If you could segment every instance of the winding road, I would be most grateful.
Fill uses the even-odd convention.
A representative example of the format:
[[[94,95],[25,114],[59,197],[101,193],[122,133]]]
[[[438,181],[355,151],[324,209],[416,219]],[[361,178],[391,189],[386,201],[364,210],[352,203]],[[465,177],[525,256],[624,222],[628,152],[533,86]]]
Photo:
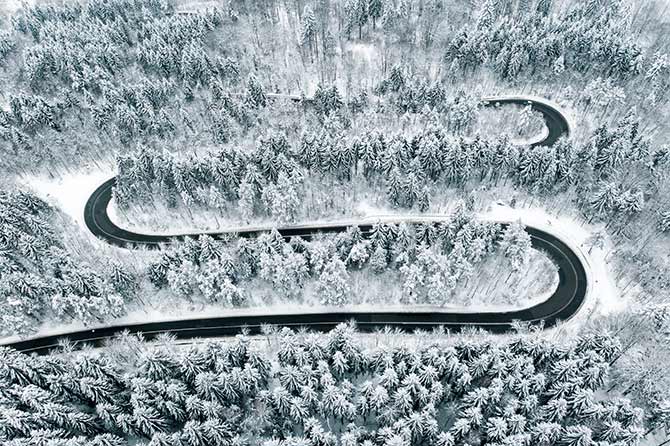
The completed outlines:
[[[586,271],[578,255],[556,236],[536,228],[527,227],[534,248],[543,250],[559,268],[559,284],[555,292],[545,301],[527,309],[504,312],[460,312],[438,311],[358,312],[350,311],[317,313],[279,314],[215,317],[120,325],[33,338],[7,345],[23,352],[47,353],[56,347],[61,338],[99,345],[120,332],[143,333],[146,338],[152,338],[162,333],[170,333],[180,339],[237,335],[243,327],[253,334],[259,334],[263,325],[295,327],[308,327],[313,330],[328,331],[340,323],[354,320],[361,331],[371,331],[388,326],[405,330],[428,329],[439,326],[452,329],[468,326],[481,327],[493,332],[508,331],[514,321],[524,321],[549,327],[574,315],[580,307],[586,295],[587,287]],[[192,235],[151,235],[132,232],[119,227],[110,220],[107,210],[115,182],[114,178],[100,185],[90,197],[84,211],[85,222],[90,231],[99,238],[119,247],[130,248],[138,247],[159,248],[160,244],[177,242]],[[549,130],[546,137],[531,146],[551,145],[570,131],[569,123],[563,114],[553,106],[543,101],[519,97],[483,98],[484,105],[511,104],[525,105],[530,103],[533,109],[542,114]],[[309,239],[317,233],[330,233],[346,231],[348,224],[303,227],[290,227],[277,229],[284,238],[298,236]],[[237,231],[237,236],[254,237],[267,230],[254,229]],[[394,222],[427,223],[426,219],[402,218]],[[364,235],[370,233],[372,226],[368,224],[358,224]],[[230,233],[209,233],[214,239]]]

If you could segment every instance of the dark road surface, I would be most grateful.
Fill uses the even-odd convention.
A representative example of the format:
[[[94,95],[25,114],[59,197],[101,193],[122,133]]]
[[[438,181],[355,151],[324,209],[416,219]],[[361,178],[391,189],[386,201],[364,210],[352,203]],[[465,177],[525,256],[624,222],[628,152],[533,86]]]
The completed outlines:
[[[567,119],[561,113],[561,112],[549,104],[532,100],[512,98],[497,98],[485,101],[484,104],[493,106],[509,104],[520,105],[531,105],[532,110],[542,114],[549,132],[547,136],[542,140],[536,143],[531,146],[550,146],[557,142],[563,136],[569,135],[569,125]]]
[[[559,268],[559,284],[554,294],[544,302],[523,310],[504,312],[482,312],[460,313],[443,311],[377,312],[339,312],[215,317],[112,326],[28,339],[7,345],[18,350],[27,352],[46,353],[56,347],[60,338],[101,345],[104,341],[125,330],[135,333],[143,333],[147,339],[162,333],[171,333],[179,339],[190,339],[200,337],[215,337],[235,335],[244,327],[252,334],[260,333],[261,326],[265,324],[292,327],[307,327],[316,331],[326,331],[343,322],[354,320],[361,331],[372,331],[387,326],[405,330],[428,329],[439,326],[451,329],[457,329],[463,326],[481,327],[493,332],[508,331],[513,321],[524,321],[533,324],[543,323],[547,328],[574,315],[580,307],[586,295],[587,285],[585,269],[579,258],[569,247],[556,237],[539,229],[527,227],[534,248],[544,251]],[[149,248],[159,248],[161,243],[174,243],[190,235],[161,236],[136,233],[119,228],[109,218],[107,211],[115,179],[111,179],[100,186],[90,197],[85,208],[85,223],[94,235],[111,244],[127,248],[143,246]],[[522,99],[488,99],[486,105],[505,104],[530,105],[543,115],[549,130],[547,137],[533,146],[550,145],[569,132],[567,120],[558,110],[544,103]],[[345,231],[348,225],[325,225],[314,227],[278,228],[283,237],[301,236],[307,240],[317,233],[331,233]],[[236,231],[240,237],[255,237],[264,230]],[[360,229],[365,234],[371,230],[371,224],[360,224]],[[411,218],[399,219],[395,222],[413,222]],[[226,234],[209,234],[215,238]],[[427,223],[426,218],[415,222]]]

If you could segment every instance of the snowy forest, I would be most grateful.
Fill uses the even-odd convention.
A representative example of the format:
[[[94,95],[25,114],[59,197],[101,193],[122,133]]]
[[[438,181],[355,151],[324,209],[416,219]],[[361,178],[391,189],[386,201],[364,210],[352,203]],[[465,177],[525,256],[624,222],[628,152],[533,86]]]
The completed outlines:
[[[613,396],[605,384],[610,363],[620,354],[621,345],[608,335],[588,334],[562,346],[523,335],[495,344],[473,338],[409,347],[366,348],[351,326],[341,325],[327,335],[298,334],[291,331],[269,332],[259,351],[244,335],[227,345],[210,342],[180,350],[167,338],[152,346],[128,335],[115,340],[101,356],[65,348],[59,357],[29,359],[12,351],[2,350],[3,366],[2,434],[11,439],[6,445],[39,444],[57,438],[68,439],[48,444],[112,446],[126,444],[216,446],[235,444],[297,445],[418,444],[452,445],[461,444],[532,444],[536,445],[637,444],[645,434],[644,411],[626,398]],[[669,422],[666,412],[650,417],[652,427]]]
[[[0,3],[0,444],[9,446],[519,446],[662,446],[670,444],[670,123],[670,3],[662,0],[9,0]]]

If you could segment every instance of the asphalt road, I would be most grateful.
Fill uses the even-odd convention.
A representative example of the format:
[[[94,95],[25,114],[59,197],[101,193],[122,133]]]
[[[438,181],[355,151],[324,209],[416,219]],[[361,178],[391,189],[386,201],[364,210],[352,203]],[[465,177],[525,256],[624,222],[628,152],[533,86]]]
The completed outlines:
[[[531,146],[550,146],[557,142],[557,140],[563,136],[568,135],[569,131],[569,125],[567,119],[562,115],[560,111],[548,103],[525,99],[517,98],[490,98],[483,103],[486,105],[495,106],[509,104],[522,105],[526,105],[530,104],[533,110],[542,114],[549,132],[547,136],[542,140],[536,143]]]
[[[578,256],[558,238],[547,232],[531,227],[527,227],[534,248],[541,249],[552,259],[559,269],[559,285],[553,295],[544,302],[523,310],[504,312],[476,312],[462,313],[445,311],[373,312],[339,312],[216,317],[121,325],[28,339],[7,345],[21,351],[44,354],[56,347],[61,338],[98,345],[117,334],[126,330],[132,333],[142,333],[149,339],[161,333],[172,333],[179,339],[228,336],[238,334],[243,327],[253,334],[258,334],[264,324],[292,327],[307,327],[316,331],[326,331],[343,322],[355,320],[360,331],[372,331],[388,326],[405,330],[426,329],[441,326],[452,330],[467,326],[481,327],[493,332],[503,332],[509,330],[513,321],[524,321],[549,327],[574,315],[580,307],[586,295],[587,285],[585,269]],[[107,212],[115,179],[111,179],[100,186],[90,197],[84,211],[85,222],[90,231],[99,238],[111,244],[126,248],[142,247],[160,248],[161,244],[178,242],[191,235],[180,235],[168,236],[142,234],[125,230],[117,226],[111,221]],[[544,116],[549,132],[546,138],[534,145],[550,145],[569,131],[568,123],[558,110],[544,103],[522,99],[488,99],[487,104],[531,104],[533,108]],[[299,236],[309,240],[314,234],[341,232],[347,229],[347,225],[324,225],[312,227],[278,228],[281,235],[287,238]],[[254,237],[265,231],[260,230],[236,231],[240,237]],[[360,224],[360,229],[366,235],[371,229],[371,224]],[[216,239],[228,233],[210,234]],[[411,218],[397,221],[412,222]],[[425,223],[425,219],[415,221]]]

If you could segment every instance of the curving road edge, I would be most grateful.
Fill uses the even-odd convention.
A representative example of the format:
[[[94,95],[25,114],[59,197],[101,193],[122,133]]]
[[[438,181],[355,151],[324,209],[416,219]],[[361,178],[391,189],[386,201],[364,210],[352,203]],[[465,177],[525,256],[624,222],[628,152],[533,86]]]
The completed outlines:
[[[237,334],[244,328],[251,334],[260,334],[263,326],[307,327],[317,331],[327,331],[344,322],[355,321],[359,330],[369,332],[385,327],[393,327],[408,331],[438,327],[457,330],[464,326],[480,327],[493,332],[508,331],[514,321],[523,321],[534,325],[541,324],[545,327],[550,327],[573,316],[581,307],[587,292],[586,271],[578,255],[565,243],[555,236],[539,229],[527,226],[533,247],[544,251],[559,268],[559,285],[553,294],[545,301],[527,309],[503,312],[482,312],[464,313],[444,311],[378,312],[359,312],[349,311],[316,313],[245,315],[191,319],[120,325],[31,338],[5,345],[20,351],[44,354],[58,347],[59,340],[66,338],[74,342],[86,342],[97,346],[121,332],[142,333],[148,340],[162,333],[170,333],[180,339],[229,336]],[[132,232],[119,227],[110,220],[107,210],[116,178],[112,178],[97,188],[87,201],[84,212],[85,222],[90,231],[99,238],[111,244],[126,248],[144,247],[159,248],[161,244],[177,242],[194,234],[150,235]],[[549,146],[570,132],[570,126],[564,114],[555,106],[543,100],[518,97],[483,98],[484,105],[512,104],[523,105],[530,104],[534,110],[542,114],[549,130],[545,138],[530,146]],[[307,227],[291,227],[277,229],[284,238],[299,236],[309,240],[316,233],[343,232],[349,225],[338,224]],[[241,237],[255,237],[268,229],[252,229],[235,232]],[[426,223],[426,219],[414,220],[408,218],[395,220],[395,222]],[[358,225],[364,234],[370,233],[372,224]],[[215,239],[230,233],[210,233]],[[288,98],[299,101],[298,96]]]

